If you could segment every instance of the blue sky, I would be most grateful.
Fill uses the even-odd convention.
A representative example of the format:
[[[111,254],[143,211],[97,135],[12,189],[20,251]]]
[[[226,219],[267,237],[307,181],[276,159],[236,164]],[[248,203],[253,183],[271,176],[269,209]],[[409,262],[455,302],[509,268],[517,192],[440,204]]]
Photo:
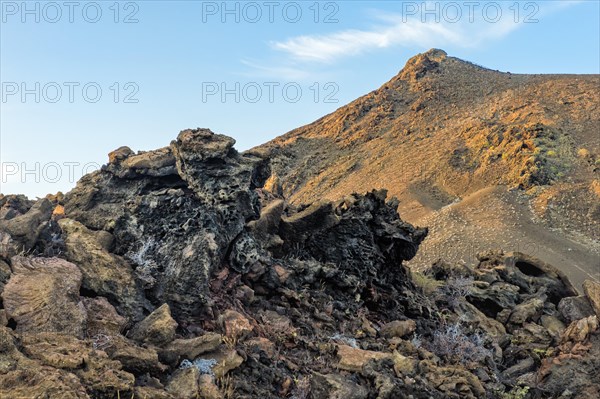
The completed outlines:
[[[398,73],[409,57],[433,47],[442,48],[450,54],[493,69],[518,73],[600,73],[600,3],[593,1],[463,1],[450,2],[392,1],[290,1],[225,2],[198,1],[78,2],[1,2],[0,61],[1,98],[0,125],[1,193],[24,193],[33,197],[70,189],[81,174],[106,162],[108,152],[124,144],[135,150],[148,150],[167,145],[182,128],[203,127],[234,137],[242,151],[316,119],[376,88]]]

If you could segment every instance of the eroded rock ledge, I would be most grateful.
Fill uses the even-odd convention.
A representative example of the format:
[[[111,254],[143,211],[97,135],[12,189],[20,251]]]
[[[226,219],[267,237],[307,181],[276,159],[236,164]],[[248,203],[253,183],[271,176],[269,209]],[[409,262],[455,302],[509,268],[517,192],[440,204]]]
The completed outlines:
[[[599,284],[588,281],[584,296],[579,296],[566,277],[551,266],[524,254],[493,251],[480,255],[476,266],[452,265],[439,260],[424,274],[412,274],[402,263],[414,257],[428,230],[403,222],[396,210],[398,203],[383,191],[355,194],[339,200],[294,207],[286,203],[264,160],[236,152],[233,139],[203,129],[183,130],[168,148],[136,153],[124,146],[112,152],[104,168],[81,179],[73,191],[34,202],[18,196],[0,196],[0,397],[97,398],[281,398],[485,398],[596,398],[600,353],[598,329]]]

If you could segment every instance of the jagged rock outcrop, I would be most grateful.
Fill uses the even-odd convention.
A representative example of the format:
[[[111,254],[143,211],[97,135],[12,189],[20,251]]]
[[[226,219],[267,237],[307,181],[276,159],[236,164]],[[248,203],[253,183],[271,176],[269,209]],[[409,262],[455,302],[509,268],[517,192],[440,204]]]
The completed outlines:
[[[134,269],[138,281],[153,303],[169,302],[175,313],[195,314],[205,304],[209,277],[215,266],[222,262],[233,239],[242,232],[246,221],[254,217],[258,209],[256,194],[252,190],[252,160],[237,153],[233,147],[233,139],[213,133],[206,129],[183,130],[170,147],[137,154],[122,148],[111,154],[109,164],[99,171],[83,178],[65,198],[65,210],[68,216],[91,229],[109,231],[116,239],[115,253],[127,259]]]

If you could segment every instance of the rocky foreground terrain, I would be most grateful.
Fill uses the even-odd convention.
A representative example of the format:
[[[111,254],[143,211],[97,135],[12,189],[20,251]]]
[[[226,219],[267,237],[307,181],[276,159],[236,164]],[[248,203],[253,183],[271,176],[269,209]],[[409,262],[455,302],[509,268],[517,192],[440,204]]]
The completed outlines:
[[[203,129],[185,130],[166,148],[136,154],[124,146],[109,154],[109,162],[101,170],[82,178],[71,192],[33,201],[20,196],[0,196],[0,398],[225,398],[365,399],[370,398],[547,398],[596,399],[600,390],[600,285],[592,280],[583,284],[585,295],[580,295],[562,271],[524,253],[482,252],[474,266],[438,260],[421,272],[410,272],[405,263],[416,256],[429,231],[404,222],[397,211],[400,202],[381,189],[301,206],[287,201],[275,179],[270,158],[236,152],[233,139]]]

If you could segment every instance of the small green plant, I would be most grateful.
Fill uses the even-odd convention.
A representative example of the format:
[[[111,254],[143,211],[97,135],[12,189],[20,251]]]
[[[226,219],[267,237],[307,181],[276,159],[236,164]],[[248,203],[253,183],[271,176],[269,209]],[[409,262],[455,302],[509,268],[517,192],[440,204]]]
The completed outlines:
[[[534,348],[533,351],[533,353],[537,355],[541,358],[545,358],[550,357],[554,354],[554,349],[552,348],[543,349],[541,348]]]
[[[517,337],[512,336],[510,339],[511,344],[517,346],[523,344],[522,340]]]
[[[413,283],[422,290],[424,294],[429,295],[433,294],[437,289],[443,285],[443,282],[435,280],[435,279],[420,272],[412,271],[411,275]]]
[[[502,399],[523,399],[527,398],[529,393],[530,387],[526,386],[522,387],[515,387],[508,392],[504,393],[501,395]]]

